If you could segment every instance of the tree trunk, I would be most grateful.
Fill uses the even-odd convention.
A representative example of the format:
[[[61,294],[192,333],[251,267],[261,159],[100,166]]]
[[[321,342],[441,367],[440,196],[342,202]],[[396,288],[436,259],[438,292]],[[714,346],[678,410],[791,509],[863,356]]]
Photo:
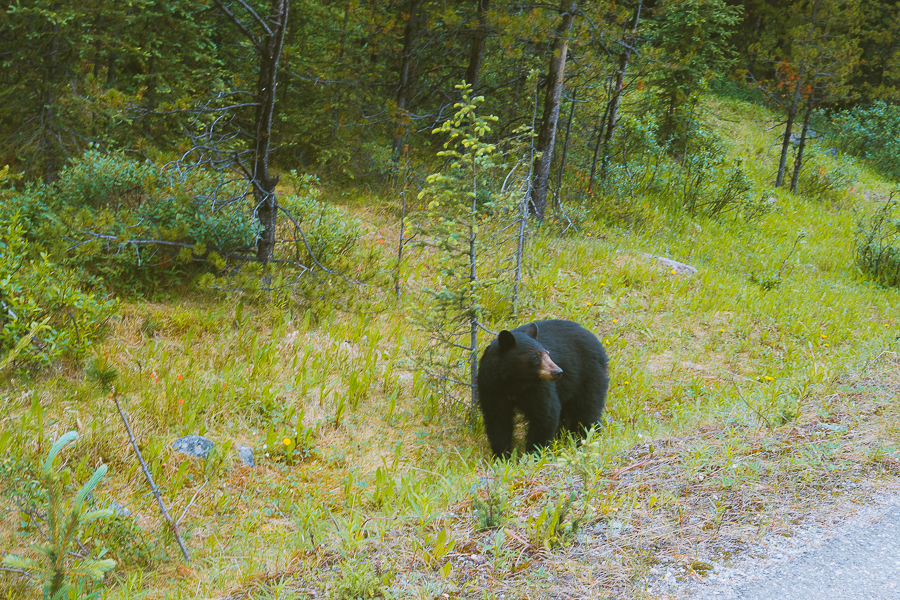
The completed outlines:
[[[794,168],[791,183],[791,192],[796,193],[798,185],[800,171],[802,167],[803,155],[805,147],[811,115],[814,109],[811,103],[807,108],[802,126],[801,135],[798,147],[797,155],[794,162]]]
[[[798,111],[803,81],[805,73],[805,64],[800,69],[791,104],[788,108],[788,113],[784,131],[775,187],[782,187],[784,178],[787,156],[790,146],[792,129],[795,118]]]
[[[410,0],[408,4],[408,16],[404,32],[403,51],[399,73],[399,78],[396,98],[397,110],[397,124],[392,146],[394,160],[398,162],[401,154],[403,140],[405,136],[407,127],[407,112],[412,84],[412,67],[413,47],[416,35],[416,11],[422,0]]]
[[[289,11],[289,0],[272,0],[269,22],[271,34],[264,37],[260,59],[260,69],[257,90],[257,103],[254,140],[255,152],[255,161],[253,175],[253,191],[257,206],[257,214],[261,228],[257,243],[257,259],[264,263],[270,261],[274,255],[277,218],[277,205],[275,193],[278,177],[271,177],[269,170],[269,158],[271,151],[271,136],[276,100],[277,76]]]
[[[563,85],[569,39],[568,34],[572,27],[574,16],[575,0],[563,0],[559,10],[562,20],[556,31],[552,51],[547,80],[547,85],[542,122],[538,137],[537,150],[541,155],[536,161],[530,208],[530,214],[542,223],[545,215],[549,178],[560,108],[560,101]]]
[[[782,187],[784,182],[784,176],[788,151],[790,146],[790,140],[792,128],[797,112],[798,112],[807,70],[807,64],[805,61],[800,63],[800,67],[791,103],[787,111],[788,116],[782,141],[782,146],[776,179],[775,187]],[[816,0],[813,5],[805,45],[808,48],[812,43],[813,32],[817,22],[818,13],[821,5],[821,0]]]
[[[643,2],[639,2],[635,9],[630,40],[624,33],[621,39],[622,50],[619,59],[619,67],[616,74],[616,82],[608,104],[607,119],[603,141],[603,161],[601,171],[601,178],[605,179],[608,167],[609,153],[609,146],[612,141],[617,123],[618,113],[626,75],[632,49],[633,38],[638,26]]]
[[[559,195],[561,188],[566,162],[567,152],[572,125],[576,106],[577,88],[574,88],[572,95],[570,114],[567,122],[565,136],[559,163],[559,167],[557,173],[557,185],[554,194],[555,207],[558,211],[560,207]]]
[[[57,138],[55,127],[56,100],[55,93],[56,77],[58,69],[59,34],[58,25],[54,24],[50,53],[46,92],[42,112],[41,146],[42,144],[44,182],[48,184],[53,183],[57,177],[58,162],[56,154]]]
[[[485,44],[488,33],[487,13],[490,0],[476,0],[477,6],[476,14],[478,22],[478,26],[473,35],[472,43],[469,61],[465,76],[465,82],[472,86],[473,91],[477,87],[478,83]]]

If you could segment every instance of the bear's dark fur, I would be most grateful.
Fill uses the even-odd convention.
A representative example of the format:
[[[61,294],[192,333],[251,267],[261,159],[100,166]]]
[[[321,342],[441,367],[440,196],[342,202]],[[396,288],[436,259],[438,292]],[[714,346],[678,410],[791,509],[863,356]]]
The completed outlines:
[[[545,320],[528,324],[509,331],[504,330],[492,341],[480,359],[478,371],[478,395],[488,441],[495,456],[508,458],[512,452],[515,412],[522,413],[528,424],[526,451],[531,452],[550,443],[561,428],[580,436],[590,427],[600,422],[608,387],[608,360],[605,350],[596,336],[576,323],[562,320]]]

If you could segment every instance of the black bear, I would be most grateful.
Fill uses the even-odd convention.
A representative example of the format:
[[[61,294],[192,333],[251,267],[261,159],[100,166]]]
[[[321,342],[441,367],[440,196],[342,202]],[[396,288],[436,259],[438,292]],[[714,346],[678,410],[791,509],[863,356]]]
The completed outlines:
[[[563,320],[545,320],[531,323],[509,331],[504,330],[491,342],[480,359],[478,371],[478,395],[486,432],[492,451],[496,457],[509,458],[513,447],[514,416],[517,411],[523,414],[528,424],[526,451],[531,452],[551,442],[561,428],[579,436],[600,420],[608,388],[608,360],[605,350],[596,336],[576,323]]]

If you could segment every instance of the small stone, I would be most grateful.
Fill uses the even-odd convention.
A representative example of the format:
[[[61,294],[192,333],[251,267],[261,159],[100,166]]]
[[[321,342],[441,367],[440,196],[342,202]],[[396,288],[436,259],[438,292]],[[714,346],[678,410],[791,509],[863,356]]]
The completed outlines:
[[[243,464],[252,468],[255,467],[255,462],[253,450],[251,447],[242,445],[236,445],[237,453],[239,458]]]
[[[124,517],[128,517],[132,515],[132,511],[123,505],[115,501],[111,501],[109,508],[113,510],[115,514]]]
[[[177,439],[172,443],[175,451],[206,459],[210,451],[214,447],[214,443],[202,436],[196,435],[188,435]]]

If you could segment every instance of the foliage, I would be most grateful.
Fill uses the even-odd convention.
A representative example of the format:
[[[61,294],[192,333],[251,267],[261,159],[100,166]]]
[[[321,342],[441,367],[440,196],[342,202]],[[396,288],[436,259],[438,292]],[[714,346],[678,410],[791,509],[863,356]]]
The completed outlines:
[[[437,341],[425,358],[426,365],[446,395],[453,397],[450,389],[461,382],[468,385],[474,400],[479,324],[483,314],[483,301],[488,289],[497,286],[498,280],[490,274],[487,268],[497,249],[487,235],[495,216],[502,216],[513,197],[495,188],[494,172],[504,166],[504,157],[497,145],[487,142],[491,130],[489,124],[497,118],[479,116],[475,110],[484,99],[472,96],[470,85],[457,85],[463,97],[455,106],[457,112],[433,133],[448,135],[443,150],[437,154],[448,161],[443,171],[429,175],[424,189],[419,196],[426,201],[426,208],[415,220],[412,230],[422,239],[421,243],[437,250],[431,262],[435,277],[423,302],[419,324]]]
[[[347,215],[344,210],[318,199],[322,191],[316,186],[317,178],[307,175],[299,176],[294,169],[286,179],[286,183],[295,190],[293,194],[283,196],[280,200],[281,205],[290,212],[299,224],[302,237],[298,230],[289,240],[295,245],[298,261],[309,268],[314,267],[316,263],[331,268],[342,268],[351,250],[358,242],[361,235],[360,220]]]
[[[852,166],[846,162],[837,162],[827,156],[827,154],[818,150],[805,154],[803,168],[800,173],[798,185],[798,194],[818,202],[838,202],[846,197],[850,189],[856,183],[856,173]]]
[[[869,217],[861,221],[857,230],[854,258],[857,265],[867,277],[886,287],[900,287],[900,220],[892,197]]]
[[[342,563],[340,567],[340,571],[328,596],[329,600],[366,600],[374,598],[389,598],[389,589],[394,578],[393,573],[381,573],[367,560],[349,560]]]
[[[190,171],[166,180],[152,165],[131,160],[122,155],[91,150],[72,161],[53,184],[30,184],[21,192],[7,192],[11,199],[2,212],[20,211],[29,238],[39,242],[61,263],[78,268],[86,274],[99,276],[118,287],[126,287],[133,293],[154,285],[158,279],[185,272],[192,262],[202,260],[213,252],[224,255],[252,247],[258,227],[245,201],[246,186],[242,182],[221,180],[217,175],[201,170]]]
[[[834,128],[837,140],[842,150],[863,158],[870,162],[879,170],[895,179],[900,179],[900,105],[877,101],[867,105],[862,105],[836,113],[832,116],[831,124]]]
[[[59,438],[49,451],[42,469],[42,482],[47,494],[46,520],[48,543],[36,548],[43,558],[39,560],[8,553],[2,562],[5,566],[24,570],[43,582],[43,600],[59,600],[65,598],[70,587],[79,580],[88,579],[96,581],[116,565],[112,559],[90,558],[72,561],[68,558],[69,550],[75,543],[84,526],[94,521],[110,517],[113,511],[109,509],[85,511],[85,501],[107,471],[106,465],[101,465],[80,489],[67,508],[62,498],[63,489],[71,476],[68,469],[57,472],[53,465],[56,456],[62,448],[78,438],[77,432],[71,431]]]
[[[102,297],[100,290],[86,291],[80,278],[72,271],[52,263],[45,252],[35,257],[21,221],[15,216],[11,221],[0,221],[0,327],[0,352],[9,352],[24,339],[32,338],[31,347],[26,352],[20,347],[19,362],[45,365],[59,357],[77,358],[82,355],[101,332],[101,326],[117,311],[118,301]],[[36,329],[38,321],[43,321],[43,327]]]
[[[724,0],[677,0],[663,5],[660,16],[654,21],[650,29],[653,49],[651,55],[661,61],[653,76],[656,110],[660,124],[659,133],[663,142],[673,142],[672,151],[680,151],[687,128],[692,126],[700,91],[705,82],[725,70],[734,60],[735,56],[729,45],[729,39],[741,18],[741,7],[728,5]]]

